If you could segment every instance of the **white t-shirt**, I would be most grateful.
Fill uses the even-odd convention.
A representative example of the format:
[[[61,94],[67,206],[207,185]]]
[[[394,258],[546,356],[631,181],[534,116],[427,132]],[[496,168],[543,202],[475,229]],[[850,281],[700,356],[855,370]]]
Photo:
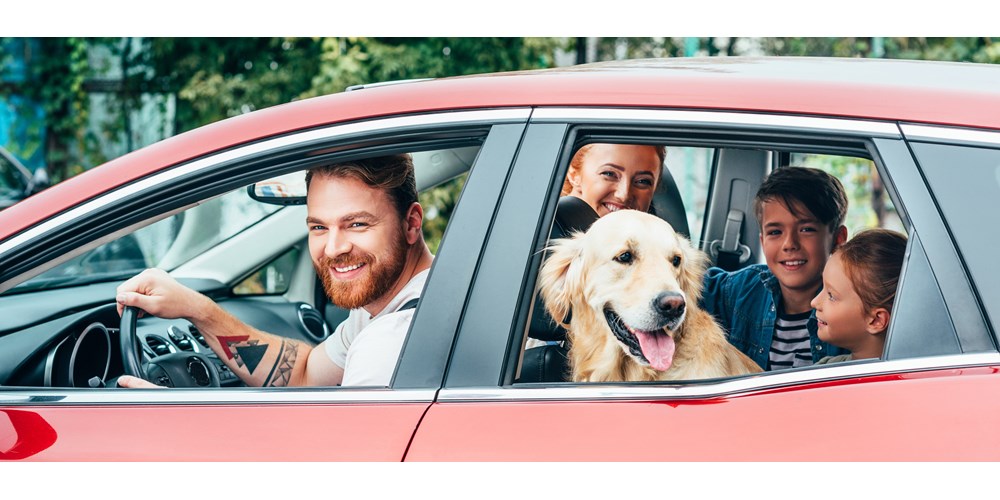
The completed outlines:
[[[430,269],[416,274],[377,316],[371,317],[367,311],[361,308],[351,310],[348,317],[336,329],[329,339],[323,342],[327,354],[332,361],[345,370],[341,386],[388,386],[394,373],[402,346],[405,340],[415,308],[396,312],[399,308],[411,300],[419,297]]]

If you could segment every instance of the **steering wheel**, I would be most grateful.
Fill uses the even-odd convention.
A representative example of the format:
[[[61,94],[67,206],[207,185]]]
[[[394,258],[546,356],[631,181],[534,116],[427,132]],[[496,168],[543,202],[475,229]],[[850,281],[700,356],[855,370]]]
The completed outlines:
[[[137,329],[138,309],[127,305],[122,312],[120,328],[120,350],[125,374],[144,379],[158,385],[169,387],[220,387],[220,380],[217,368],[214,362],[203,354],[190,351],[183,351],[155,357],[143,369],[142,364],[142,349]]]

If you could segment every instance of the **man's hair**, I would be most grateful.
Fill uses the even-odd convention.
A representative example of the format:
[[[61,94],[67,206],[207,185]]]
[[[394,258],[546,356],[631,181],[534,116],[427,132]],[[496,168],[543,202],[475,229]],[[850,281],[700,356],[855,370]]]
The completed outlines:
[[[407,211],[413,203],[418,201],[412,157],[408,154],[397,155],[369,158],[348,162],[324,165],[312,168],[307,171],[305,179],[307,191],[313,176],[348,177],[357,179],[369,186],[386,192],[394,204],[401,218],[405,218]]]
[[[907,242],[906,236],[891,230],[877,228],[862,231],[833,252],[840,257],[846,274],[850,280],[855,291],[861,299],[866,313],[880,307],[891,312],[894,302],[898,280],[903,263]]]
[[[845,191],[840,181],[822,170],[814,168],[791,166],[777,168],[764,180],[757,192],[753,204],[753,210],[759,224],[763,224],[763,203],[775,200],[781,200],[791,213],[797,217],[801,216],[796,211],[796,201],[805,207],[815,218],[834,232],[845,222],[848,203]]]

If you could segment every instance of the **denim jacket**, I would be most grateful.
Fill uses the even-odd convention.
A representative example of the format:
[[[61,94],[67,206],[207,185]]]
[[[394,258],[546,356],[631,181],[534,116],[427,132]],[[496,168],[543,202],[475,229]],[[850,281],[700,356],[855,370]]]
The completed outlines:
[[[731,273],[715,267],[709,269],[704,275],[704,290],[700,305],[714,317],[728,334],[729,342],[754,360],[762,369],[768,370],[769,357],[777,316],[777,305],[781,303],[781,291],[777,279],[764,264],[756,264]],[[817,320],[813,309],[807,323],[812,349],[813,363],[826,356],[846,354],[850,351],[822,342],[817,335]]]

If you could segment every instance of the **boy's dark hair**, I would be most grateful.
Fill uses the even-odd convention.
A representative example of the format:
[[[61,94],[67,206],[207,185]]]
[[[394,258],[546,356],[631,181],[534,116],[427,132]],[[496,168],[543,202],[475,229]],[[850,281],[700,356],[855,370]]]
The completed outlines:
[[[753,209],[759,224],[763,223],[763,203],[774,200],[781,200],[792,214],[798,217],[795,201],[802,204],[814,217],[829,228],[834,233],[845,221],[848,203],[845,191],[840,181],[822,170],[808,167],[787,166],[775,169],[764,181],[758,190],[753,203]]]
[[[351,177],[355,178],[374,188],[384,190],[393,202],[401,218],[405,218],[407,211],[413,203],[418,201],[412,157],[408,154],[397,155],[369,158],[343,163],[329,164],[311,168],[307,171],[305,179],[307,191],[313,176]]]

